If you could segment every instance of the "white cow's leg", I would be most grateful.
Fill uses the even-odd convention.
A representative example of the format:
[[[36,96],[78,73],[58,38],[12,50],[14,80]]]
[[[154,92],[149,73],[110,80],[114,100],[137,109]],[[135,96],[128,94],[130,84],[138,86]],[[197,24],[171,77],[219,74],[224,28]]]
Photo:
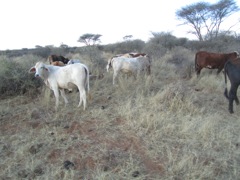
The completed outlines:
[[[133,72],[132,75],[135,81],[136,79],[137,81],[137,73]]]
[[[58,88],[56,88],[52,91],[54,91],[54,94],[56,99],[55,108],[57,109],[59,105],[59,92]]]
[[[82,90],[81,94],[81,98],[83,102],[83,107],[85,111],[87,103],[86,100],[86,91],[84,90]]]
[[[78,86],[79,92],[79,99],[80,97],[78,107],[80,107],[83,101],[83,109],[85,110],[87,104],[86,99],[86,92],[84,88],[85,87],[81,88],[80,86]]]
[[[68,101],[66,97],[65,90],[64,89],[60,89],[61,96],[62,96],[65,102],[65,107],[68,103]]]
[[[114,71],[113,76],[113,86],[115,84],[115,80],[117,76],[118,72],[116,71]]]

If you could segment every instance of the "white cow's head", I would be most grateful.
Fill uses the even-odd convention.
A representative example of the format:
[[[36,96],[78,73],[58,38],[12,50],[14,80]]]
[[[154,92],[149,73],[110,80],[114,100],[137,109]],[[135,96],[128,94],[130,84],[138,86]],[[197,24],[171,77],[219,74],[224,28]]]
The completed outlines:
[[[31,68],[30,68],[29,72],[31,73],[35,73],[35,77],[39,77],[44,78],[46,77],[46,72],[49,72],[49,70],[45,65],[45,64],[41,62],[37,62],[36,65]]]

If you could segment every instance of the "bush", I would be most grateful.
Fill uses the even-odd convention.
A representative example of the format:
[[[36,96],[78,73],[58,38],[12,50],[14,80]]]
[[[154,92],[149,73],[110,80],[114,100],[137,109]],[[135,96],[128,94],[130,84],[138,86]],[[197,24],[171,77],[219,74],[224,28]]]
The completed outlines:
[[[141,40],[137,39],[135,40],[131,40],[118,43],[114,44],[106,45],[104,49],[106,51],[104,52],[109,52],[113,54],[122,54],[132,52],[144,52],[142,51],[145,45],[145,42]]]
[[[28,73],[29,69],[34,65],[34,62],[41,60],[39,57],[30,55],[25,55],[27,56],[22,56],[15,58],[11,59],[6,57],[7,56],[0,56],[0,92],[1,96],[10,95],[20,95],[30,91],[31,90],[35,90],[42,85],[42,81],[39,79],[33,80],[34,76]]]
[[[167,50],[167,49],[162,46],[158,44],[155,44],[150,42],[148,43],[147,43],[143,51],[144,52],[148,54],[154,59],[159,59],[164,55],[166,54]]]
[[[207,51],[221,53],[227,53],[235,51],[239,51],[240,45],[238,44],[240,44],[238,39],[232,36],[222,35],[220,35],[220,36],[211,40],[205,41],[189,41],[187,47],[192,50],[195,51]]]
[[[194,73],[194,55],[192,52],[185,48],[181,47],[176,47],[174,48],[166,54],[166,62],[169,64],[173,64],[176,68],[176,73],[180,75],[180,77],[187,78],[193,77],[192,76],[193,71]]]
[[[92,71],[92,67],[97,68],[104,68],[105,66],[105,61],[103,56],[103,52],[99,50],[97,46],[84,46],[86,47],[81,47],[76,49],[75,54],[79,53],[78,54],[82,57],[78,59],[82,60],[81,61],[87,64],[90,70],[91,71]]]

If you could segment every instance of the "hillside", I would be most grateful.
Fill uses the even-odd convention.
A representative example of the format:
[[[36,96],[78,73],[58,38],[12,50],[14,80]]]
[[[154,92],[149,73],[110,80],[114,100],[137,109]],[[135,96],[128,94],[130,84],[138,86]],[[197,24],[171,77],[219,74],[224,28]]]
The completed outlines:
[[[77,108],[78,98],[78,93],[74,92],[66,94],[71,103],[65,108],[62,99],[58,111],[54,109],[55,99],[51,91],[43,86],[39,87],[37,92],[28,92],[22,95],[5,97],[0,100],[0,133],[1,137],[0,144],[0,175],[1,179],[112,179],[230,179],[238,179],[240,175],[240,141],[239,137],[240,127],[239,119],[240,113],[239,106],[234,105],[235,114],[228,114],[228,102],[224,95],[224,83],[223,74],[216,76],[216,71],[204,70],[198,79],[192,69],[194,57],[194,52],[184,50],[186,59],[181,63],[172,62],[172,53],[153,59],[151,77],[139,76],[136,81],[130,77],[120,76],[116,86],[112,86],[112,71],[108,73],[103,70],[104,78],[90,81],[91,96],[88,100],[88,106],[85,112],[82,107]],[[35,63],[31,62],[27,64],[28,69]],[[95,69],[94,73],[100,71]]]

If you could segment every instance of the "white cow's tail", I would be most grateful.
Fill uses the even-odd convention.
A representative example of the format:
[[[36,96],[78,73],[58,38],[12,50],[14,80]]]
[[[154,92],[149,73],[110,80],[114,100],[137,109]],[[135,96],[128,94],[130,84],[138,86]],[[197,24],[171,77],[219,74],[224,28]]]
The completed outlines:
[[[90,83],[89,85],[90,74],[88,69],[85,65],[84,69],[85,68],[86,77],[87,77],[85,82],[85,86],[87,89],[88,98],[91,102],[92,98],[92,97],[90,93]]]
[[[87,89],[88,93],[90,91],[90,87],[89,83],[90,75],[88,71],[87,80],[87,87],[88,85]]]
[[[85,86],[87,87],[87,91],[89,94],[90,89],[89,80],[90,78],[88,77],[90,77],[88,68],[87,67],[83,67],[85,68],[85,72],[87,77],[87,79],[85,83]]]

